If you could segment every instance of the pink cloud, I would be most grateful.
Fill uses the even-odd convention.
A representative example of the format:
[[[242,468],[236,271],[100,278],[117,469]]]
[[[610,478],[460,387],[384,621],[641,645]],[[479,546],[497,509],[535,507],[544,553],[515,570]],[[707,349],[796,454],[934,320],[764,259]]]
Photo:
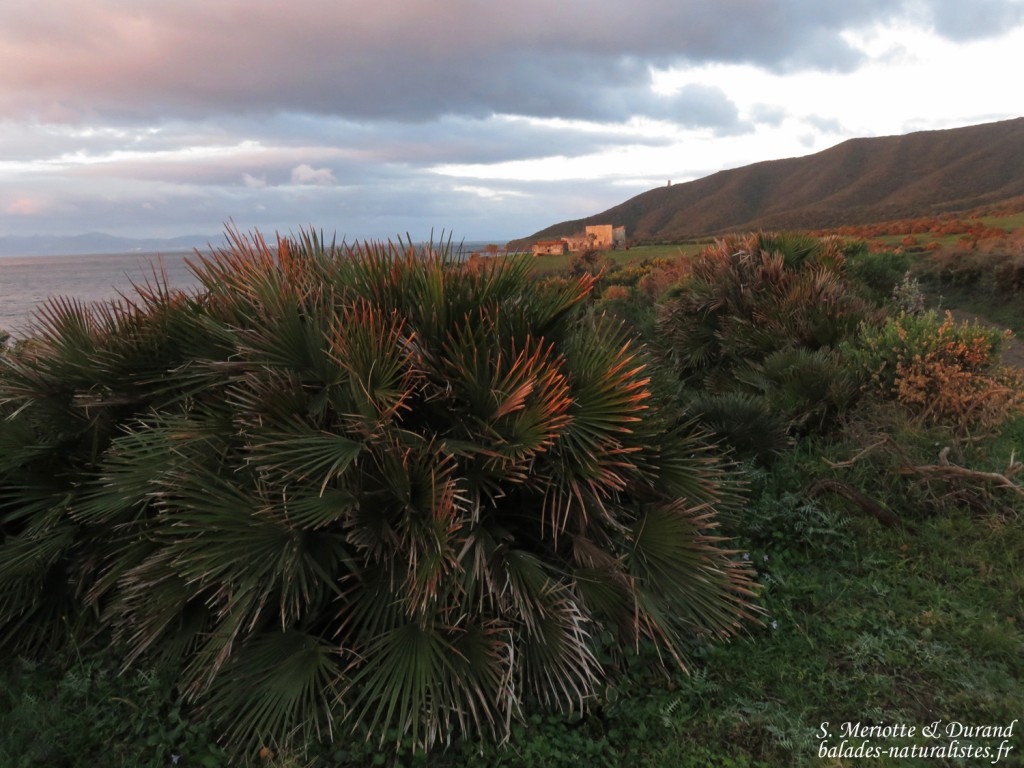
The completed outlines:
[[[178,0],[162,3],[115,0],[70,0],[54,4],[0,3],[0,116],[152,117],[169,115],[195,117],[217,111],[239,114],[290,111],[408,119],[463,112],[486,115],[494,111],[549,115],[577,97],[576,112],[590,114],[594,99],[576,95],[581,90],[614,85],[632,92],[649,80],[645,57],[747,58],[775,63],[822,29],[834,46],[816,45],[812,52],[828,58],[849,52],[837,33],[846,14],[855,25],[864,12],[785,13],[788,6],[803,9],[803,0],[780,0],[779,5],[737,0],[721,0],[713,12],[679,0],[645,0],[640,9],[606,0],[583,4],[529,0],[483,3],[476,0],[383,0],[369,4],[351,0],[306,0],[283,4],[273,0]],[[771,26],[779,17],[801,19],[801,25]],[[763,27],[789,36],[750,34]],[[750,44],[736,48],[735,39],[745,39]],[[568,55],[550,56],[552,49]]]
[[[11,202],[6,206],[5,211],[8,214],[20,216],[31,216],[36,215],[42,212],[42,205],[37,201],[30,198],[20,198]]]

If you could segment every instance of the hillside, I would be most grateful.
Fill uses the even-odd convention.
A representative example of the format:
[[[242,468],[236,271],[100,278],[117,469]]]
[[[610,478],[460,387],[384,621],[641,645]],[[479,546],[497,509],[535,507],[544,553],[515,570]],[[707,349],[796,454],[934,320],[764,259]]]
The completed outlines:
[[[917,132],[899,136],[853,139],[813,155],[758,163],[720,172],[695,181],[653,189],[605,211],[586,218],[558,223],[518,242],[523,243],[571,235],[591,223],[624,225],[631,242],[675,241],[739,230],[791,228],[821,228],[927,216],[1001,202],[1024,194],[1024,117],[1011,120],[947,130]]]

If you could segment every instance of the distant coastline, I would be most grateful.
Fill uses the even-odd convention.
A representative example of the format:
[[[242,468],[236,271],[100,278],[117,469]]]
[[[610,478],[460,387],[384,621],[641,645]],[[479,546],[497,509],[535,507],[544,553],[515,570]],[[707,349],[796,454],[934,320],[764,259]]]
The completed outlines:
[[[86,303],[110,301],[133,293],[133,284],[144,283],[154,277],[154,269],[165,272],[170,287],[185,289],[198,287],[198,282],[190,272],[187,263],[195,254],[210,251],[211,243],[188,249],[179,244],[175,250],[169,247],[144,250],[127,249],[93,253],[54,252],[0,254],[0,328],[19,338],[29,335],[31,318],[35,309],[52,297],[64,297]],[[483,251],[492,241],[457,241],[453,239],[451,243],[452,252],[466,256],[475,251]],[[0,238],[0,242],[10,242],[12,238]]]
[[[100,233],[88,233],[74,236],[0,236],[0,257],[59,257],[82,256],[169,254],[193,253],[222,247],[227,244],[224,236],[187,235],[171,238],[126,238]],[[457,240],[453,238],[451,244],[453,251],[469,253],[483,250],[488,244],[497,244],[503,250],[505,240]],[[349,239],[350,243],[362,242],[362,239]],[[435,245],[443,242],[438,238]]]
[[[176,253],[191,252],[197,248],[201,250],[211,246],[217,247],[225,243],[223,236],[189,235],[170,238],[130,238],[115,236],[104,233],[86,233],[72,236],[35,235],[29,236],[0,236],[0,256],[69,256],[122,254],[135,253],[140,254],[157,252],[164,253]]]

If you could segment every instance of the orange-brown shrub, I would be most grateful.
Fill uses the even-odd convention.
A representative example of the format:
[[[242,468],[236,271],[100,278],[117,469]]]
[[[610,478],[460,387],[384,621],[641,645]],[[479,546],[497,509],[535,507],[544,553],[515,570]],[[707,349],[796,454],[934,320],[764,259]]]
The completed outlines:
[[[999,363],[999,346],[1009,333],[964,322],[958,325],[949,312],[940,322],[933,312],[919,317],[905,314],[890,318],[879,329],[864,329],[855,355],[871,377],[869,387],[884,398],[894,400],[926,424],[948,426],[959,432],[997,427],[1014,412],[1024,412],[1024,388],[1020,370],[1001,367]]]
[[[638,287],[648,298],[655,301],[661,298],[670,287],[678,283],[690,273],[693,258],[686,256],[681,256],[674,259],[655,259],[652,263],[652,269],[639,280]]]
[[[896,401],[917,414],[924,423],[949,425],[960,431],[966,431],[973,428],[992,429],[1003,423],[1011,413],[1024,409],[1024,394],[1021,389],[1021,377],[1018,369],[1002,369],[991,375],[979,375],[937,358],[931,353],[897,367]]]
[[[630,293],[629,289],[622,285],[611,285],[604,290],[601,297],[604,300],[612,301],[625,299],[629,297]]]

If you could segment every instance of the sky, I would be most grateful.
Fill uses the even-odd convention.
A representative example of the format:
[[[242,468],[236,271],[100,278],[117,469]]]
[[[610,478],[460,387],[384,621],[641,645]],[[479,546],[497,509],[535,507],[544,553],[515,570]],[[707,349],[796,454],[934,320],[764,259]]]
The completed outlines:
[[[1024,116],[1024,0],[550,0],[2,0],[0,21],[0,235],[68,235],[99,231],[127,237],[218,235],[230,221],[240,229],[287,233],[311,226],[350,240],[449,233],[460,239],[504,242],[561,221],[597,213],[648,189],[766,160],[812,154],[851,138],[950,128]]]

